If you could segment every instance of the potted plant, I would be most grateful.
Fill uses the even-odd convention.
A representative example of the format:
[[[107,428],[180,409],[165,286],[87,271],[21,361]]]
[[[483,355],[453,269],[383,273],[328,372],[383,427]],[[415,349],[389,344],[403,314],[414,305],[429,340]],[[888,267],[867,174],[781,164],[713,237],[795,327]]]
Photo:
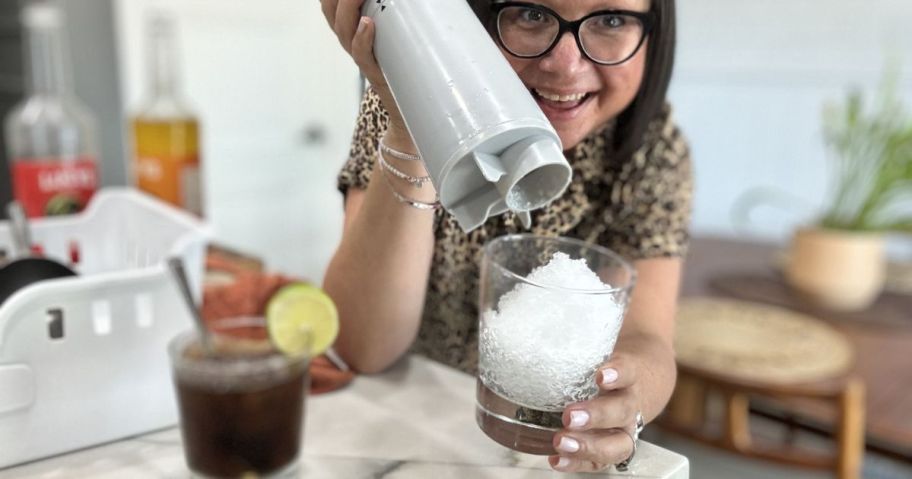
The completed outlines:
[[[832,202],[817,224],[797,230],[792,241],[790,259],[786,268],[786,278],[800,295],[820,306],[843,311],[864,309],[874,301],[883,288],[886,266],[884,250],[884,234],[890,232],[912,232],[912,121],[905,111],[897,93],[897,74],[887,76],[872,104],[866,104],[863,94],[857,89],[849,93],[844,103],[826,106],[823,120],[824,138],[831,156],[836,160]]]

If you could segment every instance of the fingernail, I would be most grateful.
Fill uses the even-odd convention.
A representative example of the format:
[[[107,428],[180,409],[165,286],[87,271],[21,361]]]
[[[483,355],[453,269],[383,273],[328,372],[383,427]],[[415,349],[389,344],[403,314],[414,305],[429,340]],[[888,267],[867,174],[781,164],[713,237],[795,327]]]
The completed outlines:
[[[604,386],[609,386],[615,382],[618,378],[618,373],[616,369],[609,368],[602,370],[602,377],[601,384]]]
[[[367,24],[367,18],[365,17],[361,17],[358,24],[356,32],[360,33],[361,32],[363,31]]]
[[[580,445],[578,441],[574,439],[567,437],[561,437],[557,449],[566,452],[573,453],[579,451]]]
[[[570,466],[571,462],[570,458],[560,457],[558,461],[555,465],[556,468],[566,468]]]
[[[570,412],[570,427],[574,427],[578,428],[586,425],[590,418],[590,416],[588,412],[580,410],[576,410]]]

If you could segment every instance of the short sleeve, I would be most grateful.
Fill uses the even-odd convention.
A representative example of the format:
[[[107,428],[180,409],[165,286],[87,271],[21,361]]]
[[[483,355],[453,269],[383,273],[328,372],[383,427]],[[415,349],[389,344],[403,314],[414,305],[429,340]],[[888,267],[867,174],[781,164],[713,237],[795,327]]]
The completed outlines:
[[[620,169],[606,192],[609,196],[603,218],[605,222],[598,242],[614,250],[631,260],[663,257],[682,257],[686,255],[690,237],[689,230],[692,209],[693,177],[690,149],[682,133],[671,119],[670,108],[666,108],[664,115],[650,126],[645,143]]]
[[[348,189],[352,187],[366,189],[368,185],[376,156],[377,144],[388,126],[388,115],[381,102],[378,95],[372,89],[368,88],[365,93],[360,106],[355,130],[353,136],[348,159],[342,168],[337,179],[337,187],[343,195],[347,194]]]

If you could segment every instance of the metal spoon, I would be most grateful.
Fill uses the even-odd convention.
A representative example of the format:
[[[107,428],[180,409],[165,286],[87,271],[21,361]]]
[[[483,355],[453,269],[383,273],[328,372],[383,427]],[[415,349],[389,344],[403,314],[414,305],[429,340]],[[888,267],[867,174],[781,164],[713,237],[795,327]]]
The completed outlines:
[[[183,265],[182,260],[178,257],[172,257],[167,260],[169,268],[177,283],[186,305],[190,311],[196,325],[200,339],[201,344],[205,352],[210,355],[213,351],[211,334],[206,327],[199,310],[196,306],[191,293],[189,283]]]
[[[0,303],[4,302],[17,291],[28,286],[41,281],[67,277],[76,276],[76,272],[71,268],[57,261],[48,258],[32,256],[31,247],[32,243],[29,224],[21,205],[14,200],[7,207],[13,244],[10,261],[0,266]]]
[[[7,208],[7,212],[10,222],[13,244],[13,248],[12,255],[13,259],[27,257],[31,255],[31,242],[30,231],[24,210],[22,206],[19,202],[14,200],[8,203]]]

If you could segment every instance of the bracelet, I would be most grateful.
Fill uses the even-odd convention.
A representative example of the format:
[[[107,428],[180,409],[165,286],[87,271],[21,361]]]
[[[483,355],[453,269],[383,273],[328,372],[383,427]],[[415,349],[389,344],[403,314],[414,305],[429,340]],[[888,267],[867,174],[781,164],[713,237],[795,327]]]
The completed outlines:
[[[408,182],[418,188],[422,188],[424,183],[430,181],[430,177],[428,176],[417,177],[409,175],[403,172],[387,162],[383,157],[382,153],[378,155],[378,161],[383,168],[397,177]]]
[[[382,170],[382,175],[391,192],[398,201],[416,209],[423,210],[435,210],[441,208],[441,203],[437,200],[431,203],[413,199],[398,192],[389,178],[386,170]]]
[[[378,143],[381,151],[389,155],[394,158],[407,161],[419,161],[421,160],[420,156],[415,154],[411,154],[394,149],[388,146],[381,140]]]

